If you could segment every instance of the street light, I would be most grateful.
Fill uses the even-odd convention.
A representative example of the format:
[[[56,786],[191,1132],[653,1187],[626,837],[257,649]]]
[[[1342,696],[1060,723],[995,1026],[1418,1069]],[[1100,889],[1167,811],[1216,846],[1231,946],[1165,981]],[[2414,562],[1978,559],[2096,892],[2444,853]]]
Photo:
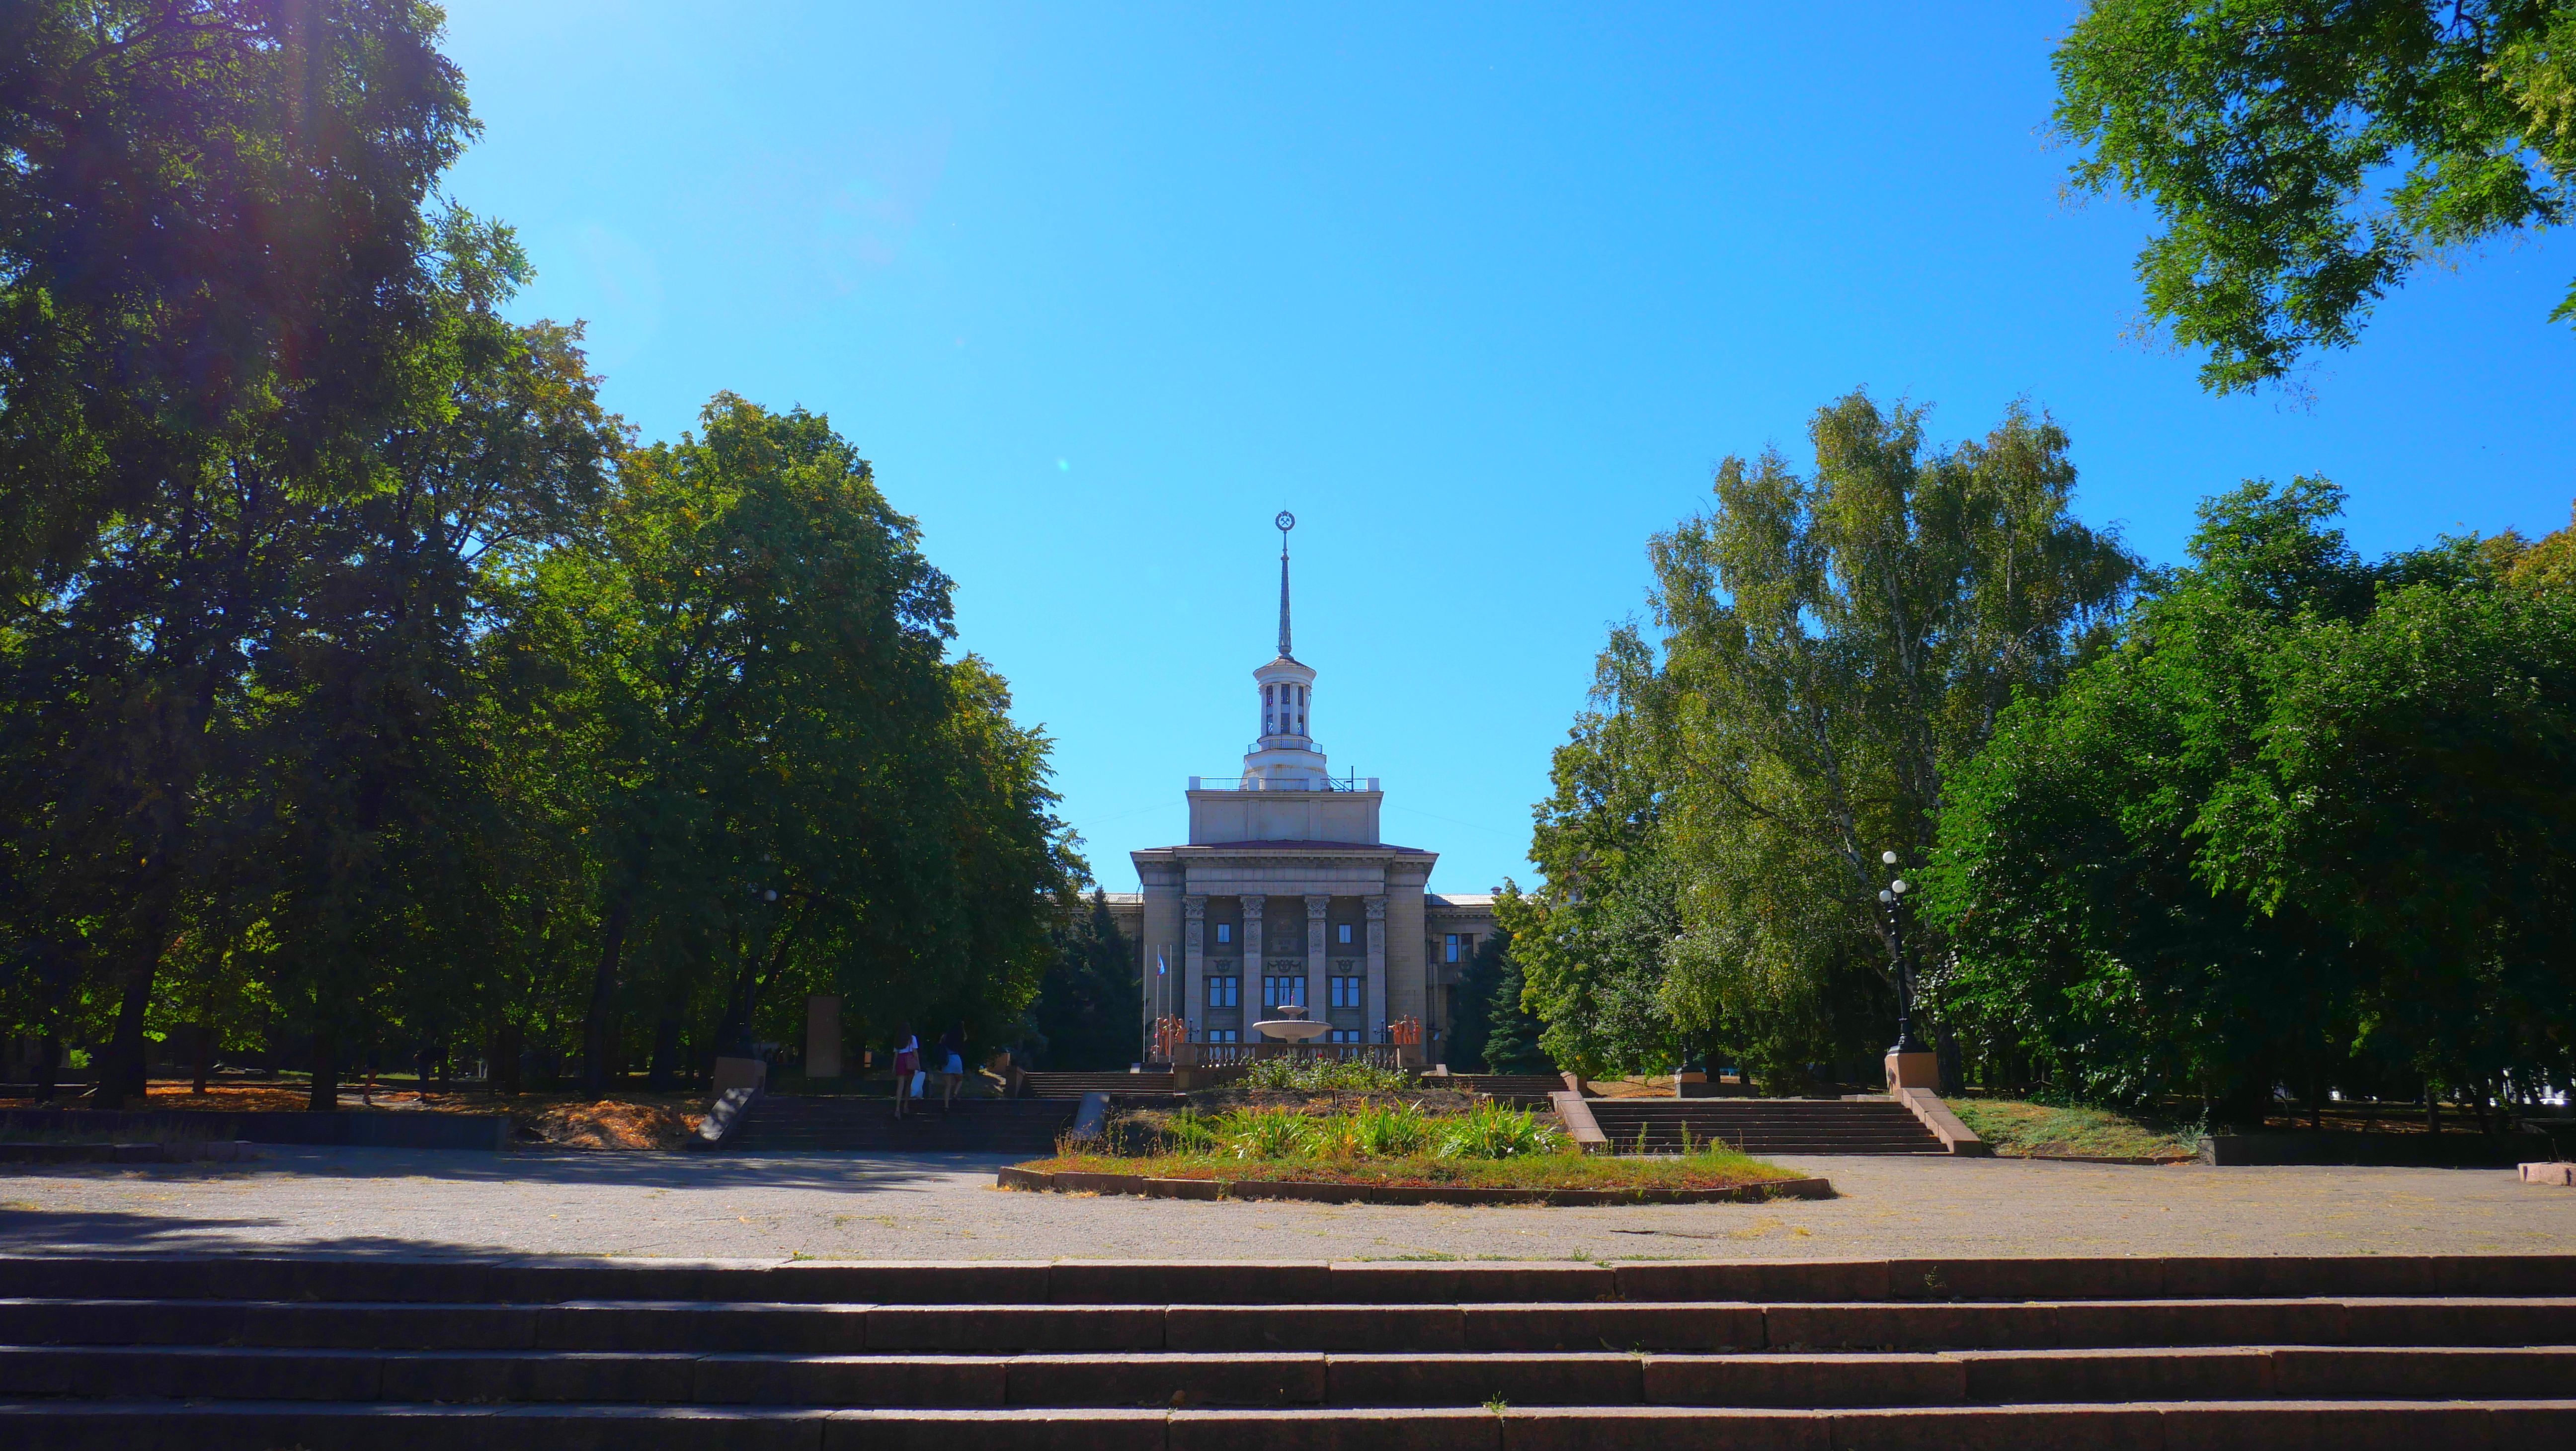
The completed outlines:
[[[1878,899],[1886,907],[1899,999],[1899,1030],[1896,1043],[1887,1051],[1896,1054],[1924,1051],[1912,1036],[1913,979],[1903,945],[1902,910],[1904,896],[1911,890],[1911,884],[1899,876],[1878,893]],[[1898,860],[1896,851],[1885,851],[1881,858],[1883,865],[1893,868]]]

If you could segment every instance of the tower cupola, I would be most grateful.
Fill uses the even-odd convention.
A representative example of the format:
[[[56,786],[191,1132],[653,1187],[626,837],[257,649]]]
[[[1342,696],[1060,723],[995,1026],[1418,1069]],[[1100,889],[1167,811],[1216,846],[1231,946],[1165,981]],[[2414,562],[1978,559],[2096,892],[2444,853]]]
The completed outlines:
[[[1327,789],[1329,774],[1323,753],[1315,746],[1311,729],[1312,689],[1317,672],[1293,657],[1288,534],[1297,523],[1293,514],[1283,510],[1273,519],[1282,536],[1281,569],[1277,656],[1253,672],[1259,699],[1258,734],[1243,763],[1246,786],[1294,789],[1293,782],[1312,789]]]

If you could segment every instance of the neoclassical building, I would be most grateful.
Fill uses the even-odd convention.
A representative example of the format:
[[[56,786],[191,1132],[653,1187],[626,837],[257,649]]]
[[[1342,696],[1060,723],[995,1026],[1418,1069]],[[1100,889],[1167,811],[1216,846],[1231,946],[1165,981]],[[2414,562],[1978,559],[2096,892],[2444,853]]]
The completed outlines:
[[[1184,1019],[1194,1043],[1245,1042],[1265,1008],[1299,1004],[1330,1026],[1330,1042],[1384,1043],[1388,1024],[1411,1016],[1424,1023],[1423,1060],[1439,1063],[1451,1019],[1450,990],[1494,922],[1491,895],[1434,895],[1427,890],[1437,853],[1385,842],[1379,825],[1383,793],[1379,778],[1335,777],[1311,732],[1315,670],[1292,655],[1287,532],[1296,521],[1283,511],[1277,656],[1253,671],[1259,730],[1235,779],[1188,778],[1188,842],[1131,853],[1143,891],[1111,896],[1113,910],[1136,950],[1145,995],[1140,1044],[1154,1018]]]

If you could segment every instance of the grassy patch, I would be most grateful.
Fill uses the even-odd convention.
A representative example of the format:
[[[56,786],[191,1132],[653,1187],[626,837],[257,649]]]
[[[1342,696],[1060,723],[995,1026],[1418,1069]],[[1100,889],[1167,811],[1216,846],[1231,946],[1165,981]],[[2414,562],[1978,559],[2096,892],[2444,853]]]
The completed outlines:
[[[2198,1127],[2106,1109],[2062,1106],[2009,1100],[1956,1098],[1944,1100],[1954,1113],[2001,1157],[2051,1155],[2116,1158],[2188,1157],[2195,1152]]]
[[[1164,1154],[1142,1157],[1067,1153],[1019,1166],[1038,1172],[1081,1172],[1179,1179],[1285,1181],[1413,1187],[1612,1189],[1623,1188],[1729,1188],[1801,1176],[1764,1161],[1727,1150],[1676,1157],[1645,1159],[1553,1152],[1498,1159],[1422,1156],[1394,1158],[1241,1158],[1211,1154]]]

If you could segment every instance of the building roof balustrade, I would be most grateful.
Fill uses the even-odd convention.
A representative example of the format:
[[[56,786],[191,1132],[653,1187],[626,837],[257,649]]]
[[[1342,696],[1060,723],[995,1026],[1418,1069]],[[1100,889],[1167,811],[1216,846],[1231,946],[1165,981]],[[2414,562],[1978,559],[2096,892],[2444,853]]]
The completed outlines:
[[[1380,778],[1371,777],[1271,778],[1238,775],[1188,777],[1188,789],[1195,791],[1256,792],[1298,791],[1349,792],[1374,792],[1380,790]]]

